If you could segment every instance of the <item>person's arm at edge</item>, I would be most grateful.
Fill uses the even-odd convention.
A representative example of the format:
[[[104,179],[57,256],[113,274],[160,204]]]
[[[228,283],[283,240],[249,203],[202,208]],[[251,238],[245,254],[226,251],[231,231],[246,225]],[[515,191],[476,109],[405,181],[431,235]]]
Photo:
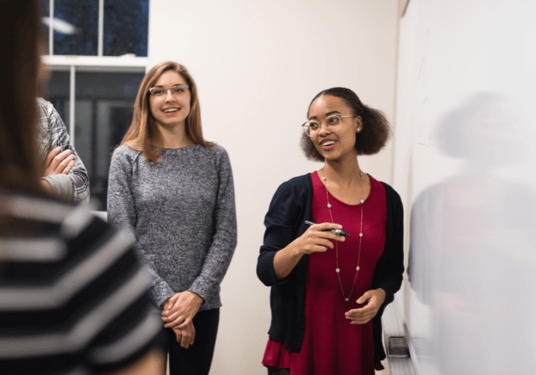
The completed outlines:
[[[48,102],[44,101],[46,104],[46,113],[48,124],[51,134],[51,150],[59,146],[64,151],[69,149],[74,157],[75,164],[68,174],[58,174],[42,177],[50,186],[51,190],[54,194],[72,202],[79,203],[88,203],[90,194],[89,191],[89,179],[87,171],[82,161],[78,155],[74,147],[71,145],[66,126],[56,109]]]

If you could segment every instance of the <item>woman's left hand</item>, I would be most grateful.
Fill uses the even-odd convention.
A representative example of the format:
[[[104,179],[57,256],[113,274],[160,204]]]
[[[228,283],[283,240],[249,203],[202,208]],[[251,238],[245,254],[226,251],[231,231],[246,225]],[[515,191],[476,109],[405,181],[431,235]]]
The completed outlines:
[[[366,304],[363,307],[355,309],[350,310],[345,313],[345,318],[352,320],[349,324],[365,324],[375,317],[379,309],[385,300],[386,294],[383,289],[379,288],[379,289],[370,290],[364,293],[356,302],[359,304]]]
[[[194,317],[197,313],[204,299],[195,293],[186,290],[185,292],[177,293],[167,300],[164,304],[162,312],[162,320],[167,323],[163,327],[172,328],[184,329],[187,325],[191,323]]]

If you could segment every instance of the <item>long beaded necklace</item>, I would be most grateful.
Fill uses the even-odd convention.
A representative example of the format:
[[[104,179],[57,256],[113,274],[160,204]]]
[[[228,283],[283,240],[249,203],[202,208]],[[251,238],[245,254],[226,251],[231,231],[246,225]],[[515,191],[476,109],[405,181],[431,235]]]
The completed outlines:
[[[347,302],[349,301],[352,295],[355,284],[360,267],[360,259],[362,242],[363,234],[363,212],[364,200],[360,198],[361,214],[360,226],[359,241],[359,245],[358,256],[355,274],[350,294],[346,297],[342,286],[342,282],[340,276],[340,271],[338,253],[338,241],[335,241],[336,259],[336,267],[335,271],[337,275],[343,299]],[[321,177],[325,188],[327,201],[327,207],[329,211],[331,222],[334,223],[332,212],[332,206],[329,200],[329,193],[327,187],[327,183],[325,175]],[[363,177],[364,173],[360,170],[360,177]],[[360,192],[360,196],[363,194]],[[325,173],[322,171],[323,175]]]

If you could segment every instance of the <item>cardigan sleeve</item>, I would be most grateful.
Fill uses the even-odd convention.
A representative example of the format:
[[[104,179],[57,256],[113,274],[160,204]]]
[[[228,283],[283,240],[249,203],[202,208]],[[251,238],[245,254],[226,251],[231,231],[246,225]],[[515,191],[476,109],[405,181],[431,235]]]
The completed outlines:
[[[118,148],[113,152],[109,173],[107,211],[108,215],[108,221],[118,227],[128,229],[135,240],[135,229],[137,218],[132,190],[132,160],[129,160],[128,153],[129,150],[127,145]],[[175,294],[167,282],[158,275],[153,264],[146,255],[144,250],[136,240],[134,247],[136,251],[145,267],[144,267],[149,275],[151,283],[151,290],[157,304],[161,306],[164,301]]]
[[[403,277],[404,269],[403,240],[404,231],[403,226],[403,219],[404,219],[402,202],[400,197],[396,191],[388,185],[384,184],[387,196],[388,211],[391,217],[387,220],[391,222],[388,226],[386,235],[387,239],[386,247],[388,247],[388,255],[383,278],[379,282],[377,287],[383,289],[386,293],[386,303],[390,303],[393,299],[395,294],[399,289],[401,285]]]
[[[218,175],[219,183],[217,195],[216,206],[214,212],[214,226],[215,230],[210,247],[206,256],[200,273],[188,289],[202,297],[206,301],[208,296],[219,293],[219,287],[230,264],[235,249],[237,244],[237,225],[234,188],[232,172],[229,156],[223,147],[219,146],[215,146],[215,152],[218,152]]]
[[[270,204],[269,209],[265,217],[264,224],[266,228],[264,236],[264,242],[260,249],[257,266],[257,276],[265,285],[270,286],[278,284],[283,284],[287,282],[292,272],[286,278],[279,280],[276,277],[273,265],[275,254],[293,241],[296,237],[296,231],[299,225],[300,218],[303,218],[303,192],[298,191],[295,185],[288,181],[279,186]]]

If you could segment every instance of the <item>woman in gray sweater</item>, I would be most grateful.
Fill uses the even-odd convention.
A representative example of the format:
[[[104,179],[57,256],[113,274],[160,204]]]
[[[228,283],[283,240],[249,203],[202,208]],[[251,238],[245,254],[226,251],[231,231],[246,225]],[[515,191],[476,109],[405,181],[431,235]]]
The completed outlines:
[[[224,148],[203,139],[199,104],[196,85],[186,68],[174,62],[166,62],[153,67],[143,79],[136,99],[132,123],[121,144],[113,153],[110,169],[108,192],[108,218],[111,223],[130,229],[136,241],[136,247],[151,277],[152,293],[156,302],[162,309],[162,319],[169,338],[170,374],[209,374],[218,327],[220,300],[220,284],[230,263],[236,244],[236,219],[233,180],[229,158]]]

